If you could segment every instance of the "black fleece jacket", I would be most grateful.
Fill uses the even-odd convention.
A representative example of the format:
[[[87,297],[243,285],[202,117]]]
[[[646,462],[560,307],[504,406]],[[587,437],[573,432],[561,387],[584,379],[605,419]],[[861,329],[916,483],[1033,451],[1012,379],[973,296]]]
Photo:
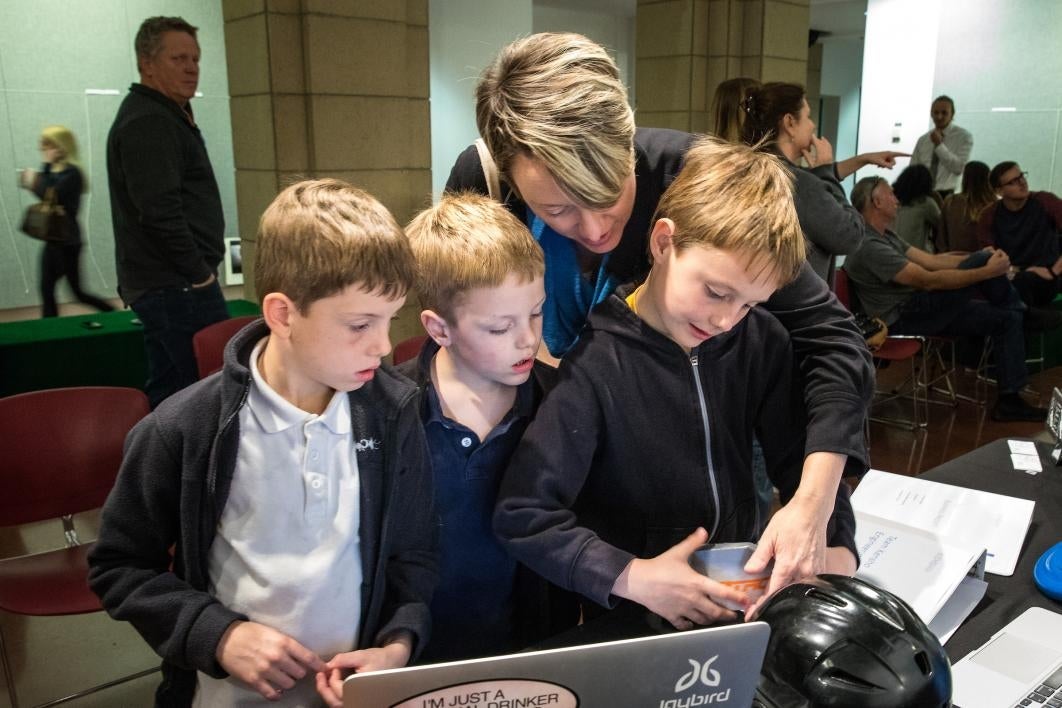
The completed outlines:
[[[217,678],[227,675],[214,657],[220,638],[231,622],[248,618],[222,605],[209,591],[208,556],[233,478],[240,437],[238,412],[245,405],[250,384],[249,356],[256,342],[269,333],[263,321],[258,319],[240,331],[226,346],[223,370],[170,397],[130,432],[117,481],[104,507],[99,537],[89,557],[89,583],[109,614],[117,620],[129,621],[163,659],[163,679],[156,696],[157,706],[190,706],[196,687],[196,669]],[[382,446],[356,452],[361,489],[359,536],[363,573],[359,648],[378,646],[396,630],[408,630],[415,636],[414,657],[427,641],[430,624],[429,603],[436,579],[430,464],[417,410],[416,386],[384,365],[371,382],[350,393],[352,440],[382,440]]]
[[[202,135],[183,108],[159,92],[140,84],[132,84],[116,115],[107,141],[107,161],[118,283],[122,296],[129,304],[144,292],[202,282],[215,272],[223,256],[224,219],[220,195]]]
[[[794,281],[776,292],[765,305],[789,332],[802,376],[804,399],[808,414],[806,452],[834,452],[848,456],[845,475],[862,475],[870,465],[864,437],[864,421],[873,393],[874,375],[868,348],[850,313],[841,305],[809,264],[805,264]],[[609,258],[608,267],[621,282],[639,282],[648,274],[647,242],[652,218],[660,198],[682,168],[684,157],[696,136],[681,131],[639,127],[634,139],[636,192],[632,214],[625,227],[621,241]],[[471,190],[486,195],[488,190],[475,146],[470,146],[457,159],[445,187],[448,192]],[[527,206],[502,182],[505,206],[525,224],[528,219]]]
[[[758,306],[731,332],[706,341],[690,353],[647,325],[615,293],[592,312],[587,330],[559,368],[559,382],[547,396],[513,456],[501,487],[494,519],[495,531],[515,558],[559,586],[577,592],[608,608],[617,602],[610,589],[631,559],[657,556],[703,525],[714,543],[757,540],[768,520],[759,518],[751,466],[753,433],[763,446],[769,476],[787,503],[799,485],[804,454],[805,417],[798,378],[785,329]],[[848,547],[856,557],[853,514],[846,485],[841,482],[827,532],[828,545]]]

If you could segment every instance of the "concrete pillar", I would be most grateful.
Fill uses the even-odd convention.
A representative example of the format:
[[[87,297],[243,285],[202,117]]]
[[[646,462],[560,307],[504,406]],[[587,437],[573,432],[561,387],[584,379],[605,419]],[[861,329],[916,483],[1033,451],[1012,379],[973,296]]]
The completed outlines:
[[[809,0],[639,0],[636,21],[636,49],[637,121],[639,125],[673,128],[702,133],[710,128],[711,100],[717,84],[729,78],[745,76],[765,81],[786,81],[804,83],[807,77],[807,36],[809,24]]]
[[[431,194],[428,43],[428,0],[223,0],[238,210],[245,272],[245,292],[253,299],[254,243],[258,220],[265,207],[284,186],[301,178],[330,176],[344,179],[374,194],[403,225]]]

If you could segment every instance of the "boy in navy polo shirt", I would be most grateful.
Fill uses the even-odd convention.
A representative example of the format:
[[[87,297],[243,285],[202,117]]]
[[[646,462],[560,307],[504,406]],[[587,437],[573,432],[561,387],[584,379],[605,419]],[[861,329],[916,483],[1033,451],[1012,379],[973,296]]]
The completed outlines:
[[[402,230],[378,200],[342,181],[302,181],[281,192],[260,221],[254,271],[263,317],[242,329],[225,348],[223,370],[171,396],[130,432],[118,480],[104,507],[99,538],[90,556],[90,584],[112,617],[130,622],[163,659],[158,706],[341,706],[344,674],[404,666],[426,644],[430,621],[428,603],[435,580],[429,461],[416,408],[416,387],[380,362],[390,352],[389,327],[415,277],[414,259]]]
[[[423,309],[421,320],[430,337],[417,358],[399,368],[422,385],[421,414],[432,459],[435,482],[435,506],[439,521],[440,582],[432,602],[433,635],[422,659],[440,661],[507,653],[520,645],[515,589],[518,566],[498,544],[490,524],[500,478],[516,445],[533,414],[542,391],[539,377],[549,369],[534,359],[542,337],[543,277],[543,253],[527,229],[499,204],[479,195],[446,195],[438,205],[419,214],[406,229],[418,266],[418,291]]]

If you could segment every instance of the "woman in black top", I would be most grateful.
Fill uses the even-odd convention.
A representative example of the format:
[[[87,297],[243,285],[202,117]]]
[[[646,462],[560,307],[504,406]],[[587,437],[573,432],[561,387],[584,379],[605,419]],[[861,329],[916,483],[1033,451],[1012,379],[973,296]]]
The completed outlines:
[[[50,188],[54,190],[58,204],[64,208],[66,219],[63,241],[47,241],[42,254],[40,290],[42,301],[42,317],[58,317],[58,307],[55,296],[55,288],[59,280],[65,275],[77,300],[105,312],[113,310],[112,306],[102,299],[81,289],[79,261],[82,244],[79,224],[77,219],[82,193],[87,190],[87,183],[78,165],[77,145],[73,134],[64,126],[48,126],[41,132],[40,149],[45,162],[39,172],[29,169],[23,171],[20,178],[21,186],[33,192],[43,200]]]

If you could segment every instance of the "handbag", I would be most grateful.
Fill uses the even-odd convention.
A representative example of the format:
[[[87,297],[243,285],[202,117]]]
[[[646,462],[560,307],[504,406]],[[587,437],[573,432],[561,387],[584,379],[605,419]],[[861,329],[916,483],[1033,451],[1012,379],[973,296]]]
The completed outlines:
[[[859,313],[853,316],[855,323],[864,337],[869,350],[873,352],[880,348],[884,343],[888,336],[888,328],[884,321],[877,317],[872,317],[862,313]]]
[[[38,203],[30,206],[26,209],[21,226],[21,230],[32,238],[48,242],[61,242],[65,240],[66,232],[66,216],[64,207],[58,204],[55,189],[50,187],[45,190],[44,198]]]

